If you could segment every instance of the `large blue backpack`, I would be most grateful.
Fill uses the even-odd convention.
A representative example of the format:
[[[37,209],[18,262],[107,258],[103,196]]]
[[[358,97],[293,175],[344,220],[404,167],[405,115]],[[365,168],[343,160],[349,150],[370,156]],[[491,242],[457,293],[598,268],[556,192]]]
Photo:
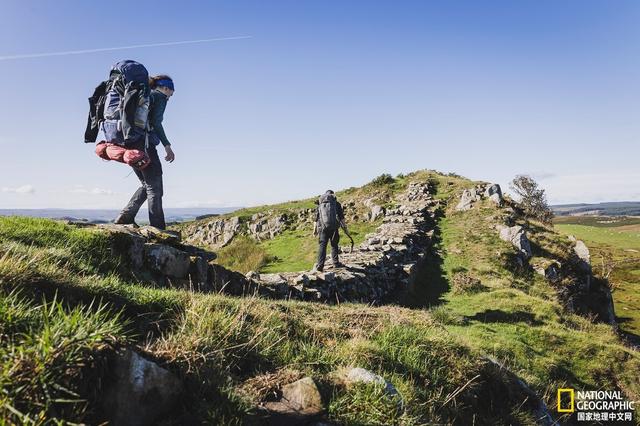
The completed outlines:
[[[95,89],[94,94],[89,100],[90,104],[89,120],[85,137],[85,142],[96,142],[98,128],[103,131],[108,142],[124,145],[132,145],[144,139],[148,130],[148,117],[150,101],[150,92],[148,70],[141,64],[132,60],[126,60],[116,63],[111,69],[109,79],[103,82]]]

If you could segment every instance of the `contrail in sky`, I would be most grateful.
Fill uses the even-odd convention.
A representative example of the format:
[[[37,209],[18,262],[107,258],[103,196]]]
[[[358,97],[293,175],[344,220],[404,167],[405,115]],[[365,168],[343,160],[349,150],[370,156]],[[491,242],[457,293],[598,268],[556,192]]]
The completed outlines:
[[[56,52],[26,54],[14,55],[0,56],[0,61],[9,60],[33,58],[37,58],[58,56],[77,55],[91,53],[122,50],[142,48],[152,47],[169,46],[212,42],[219,41],[235,40],[251,38],[251,36],[233,36],[227,37],[181,41],[134,45],[126,46],[102,48],[79,50]]]

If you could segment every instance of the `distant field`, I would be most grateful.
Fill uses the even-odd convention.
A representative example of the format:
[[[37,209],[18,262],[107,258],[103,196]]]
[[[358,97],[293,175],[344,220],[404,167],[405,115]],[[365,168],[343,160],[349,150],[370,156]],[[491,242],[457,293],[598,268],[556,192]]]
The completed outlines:
[[[609,278],[614,287],[613,296],[617,315],[620,319],[622,329],[640,336],[640,218],[636,217],[578,216],[555,218],[555,226],[559,231],[585,241],[591,251],[593,268],[596,274],[603,275],[607,273],[606,265],[613,263],[614,267]]]
[[[628,201],[630,202],[611,202],[592,204],[575,204],[559,205],[551,206],[557,215],[586,215],[611,216],[640,216],[640,202]]]

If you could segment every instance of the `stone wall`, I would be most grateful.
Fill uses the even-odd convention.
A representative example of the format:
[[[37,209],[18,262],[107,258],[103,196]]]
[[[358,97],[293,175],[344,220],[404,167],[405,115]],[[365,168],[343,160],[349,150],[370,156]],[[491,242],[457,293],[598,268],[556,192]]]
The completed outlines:
[[[205,292],[222,292],[234,295],[257,295],[271,298],[304,300],[333,303],[347,301],[371,303],[380,302],[399,286],[404,287],[411,285],[431,243],[435,212],[440,203],[432,198],[429,186],[423,183],[412,183],[397,199],[398,208],[387,211],[382,223],[374,233],[367,235],[366,241],[350,252],[345,252],[339,257],[344,266],[335,268],[328,265],[325,272],[317,273],[306,272],[271,274],[259,274],[251,271],[246,276],[213,263],[216,254],[181,242],[178,236],[149,227],[135,228],[124,225],[101,225],[104,229],[117,235],[119,243],[114,245],[114,251],[129,262],[134,273],[154,281],[160,286],[176,287]],[[256,215],[251,221],[255,233],[272,232],[274,228],[282,226],[283,221],[265,220],[271,225],[264,227],[258,226],[266,217]],[[212,230],[221,231],[224,240],[225,230],[231,232],[238,223],[226,221],[222,223],[213,220],[210,224]]]

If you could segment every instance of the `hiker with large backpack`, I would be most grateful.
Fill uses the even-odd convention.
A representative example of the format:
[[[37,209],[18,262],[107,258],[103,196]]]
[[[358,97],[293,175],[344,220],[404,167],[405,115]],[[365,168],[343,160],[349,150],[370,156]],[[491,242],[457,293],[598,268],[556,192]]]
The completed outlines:
[[[146,199],[148,207],[150,225],[162,229],[166,228],[162,202],[163,191],[162,168],[156,147],[161,142],[166,152],[165,160],[172,163],[176,157],[165,134],[162,124],[164,113],[168,99],[173,95],[174,91],[173,79],[165,75],[161,75],[149,78],[150,89],[149,126],[148,140],[146,144],[146,151],[151,161],[149,166],[143,170],[133,169],[140,180],[142,185],[133,195],[128,203],[114,222],[118,224],[129,224],[134,223],[135,216]]]
[[[163,144],[166,152],[165,161],[173,162],[175,157],[162,125],[163,117],[167,101],[174,92],[173,80],[165,74],[150,78],[145,67],[138,62],[127,60],[116,63],[112,68],[109,79],[103,82],[96,88],[93,96],[89,98],[90,110],[87,128],[85,135],[85,142],[96,142],[99,129],[103,131],[106,141],[99,142],[96,146],[96,153],[104,159],[124,162],[132,166],[142,185],[135,193],[115,221],[118,224],[134,224],[135,216],[144,202],[148,202],[149,220],[151,225],[164,230],[166,226],[162,204],[163,188],[161,163],[156,148],[159,143]]]
[[[334,268],[343,266],[339,261],[338,250],[339,252],[339,228],[343,228],[348,233],[344,219],[344,212],[342,206],[337,200],[335,194],[332,190],[328,190],[319,198],[313,234],[319,236],[319,244],[317,261],[313,271],[323,272],[326,256],[327,246],[330,242],[331,248],[331,254]]]

